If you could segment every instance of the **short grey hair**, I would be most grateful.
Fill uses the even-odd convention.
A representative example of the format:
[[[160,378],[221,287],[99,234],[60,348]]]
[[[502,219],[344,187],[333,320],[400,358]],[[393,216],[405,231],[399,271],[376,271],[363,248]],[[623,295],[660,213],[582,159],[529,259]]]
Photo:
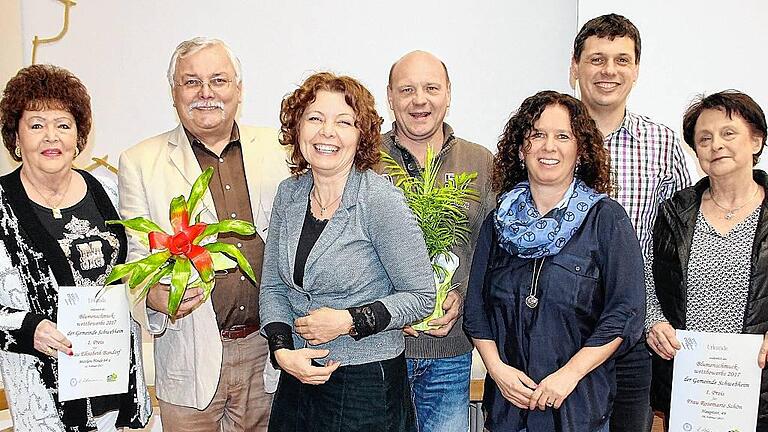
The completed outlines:
[[[205,37],[195,37],[195,38],[181,42],[176,48],[171,58],[167,73],[167,79],[172,88],[175,83],[175,73],[178,61],[186,56],[194,54],[205,48],[218,45],[224,48],[235,71],[235,79],[238,85],[242,83],[242,73],[241,62],[234,54],[227,44],[220,40],[215,38]]]

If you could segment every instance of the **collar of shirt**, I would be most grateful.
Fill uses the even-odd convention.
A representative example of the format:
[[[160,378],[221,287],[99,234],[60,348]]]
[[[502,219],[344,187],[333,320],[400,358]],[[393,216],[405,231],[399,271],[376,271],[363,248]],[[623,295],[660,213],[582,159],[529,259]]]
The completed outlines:
[[[453,129],[450,125],[444,122],[443,125],[444,142],[440,151],[435,157],[439,160],[442,155],[448,152],[455,142],[455,138]],[[406,151],[410,153],[399,141],[397,134],[397,123],[393,121],[392,128],[388,135],[394,146],[402,151]]]
[[[617,129],[606,136],[605,139],[607,141],[613,141],[614,136],[622,132],[629,134],[632,138],[636,140],[640,140],[639,135],[640,122],[641,120],[639,116],[630,112],[625,110],[624,117],[621,124]]]
[[[203,142],[192,134],[185,126],[184,131],[191,145],[201,145],[204,149],[209,151]],[[239,128],[236,122],[234,122],[228,145],[235,142],[239,142],[240,139]]]

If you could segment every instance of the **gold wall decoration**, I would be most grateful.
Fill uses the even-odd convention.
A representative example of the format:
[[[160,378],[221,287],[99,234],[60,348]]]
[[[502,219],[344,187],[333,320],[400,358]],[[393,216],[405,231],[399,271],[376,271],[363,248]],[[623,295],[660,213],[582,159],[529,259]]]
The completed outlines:
[[[106,168],[110,171],[117,175],[118,169],[112,165],[107,162],[108,158],[108,154],[100,158],[96,157],[92,157],[91,160],[95,162],[83,168],[85,170],[90,172],[94,170],[100,166],[102,166]]]
[[[39,38],[36,34],[34,37],[32,42],[33,46],[32,51],[32,59],[31,63],[36,65],[36,55],[38,46],[42,44],[54,42],[59,40],[63,38],[67,31],[69,26],[69,13],[70,7],[76,5],[76,0],[57,0],[64,4],[64,19],[63,26],[61,30],[56,36],[49,38]]]

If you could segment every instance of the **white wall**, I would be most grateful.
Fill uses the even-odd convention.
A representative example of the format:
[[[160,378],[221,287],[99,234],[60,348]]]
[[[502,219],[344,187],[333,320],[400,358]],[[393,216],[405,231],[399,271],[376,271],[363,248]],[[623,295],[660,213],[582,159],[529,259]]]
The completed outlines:
[[[768,33],[765,29],[765,23],[768,18],[768,2],[761,0],[651,0],[635,1],[589,0],[579,2],[578,15],[579,26],[593,17],[612,12],[622,14],[631,20],[640,30],[642,45],[639,80],[629,99],[629,109],[648,116],[678,131],[682,132],[682,115],[694,97],[702,92],[708,94],[725,89],[734,88],[749,94],[764,110],[768,110],[768,82],[765,78],[767,62]],[[768,169],[768,150],[757,166],[763,169]],[[692,161],[695,170],[699,166]]]
[[[426,48],[446,60],[453,84],[453,100],[448,119],[459,135],[494,149],[497,137],[506,119],[525,97],[541,89],[568,91],[567,72],[573,38],[581,24],[592,17],[609,12],[623,13],[640,28],[643,46],[639,81],[630,98],[629,109],[651,117],[679,131],[683,112],[695,94],[734,87],[748,93],[768,110],[768,85],[762,76],[766,68],[765,49],[768,37],[762,25],[768,18],[768,3],[763,0],[669,0],[545,0],[534,2],[489,1],[475,2],[389,0],[383,3],[346,0],[273,2],[238,0],[214,3],[200,0],[132,1],[104,0],[81,0],[72,8],[70,31],[62,41],[39,47],[38,61],[64,65],[82,78],[92,94],[95,122],[89,150],[78,160],[85,164],[89,155],[108,156],[115,165],[119,152],[138,141],[173,127],[177,122],[165,76],[168,59],[177,42],[200,34],[226,39],[243,61],[245,96],[240,122],[277,127],[280,100],[311,72],[328,69],[360,78],[375,94],[386,128],[393,119],[384,99],[389,65],[407,51]],[[3,43],[22,44],[25,64],[30,62],[32,36],[50,37],[61,29],[63,6],[56,0],[26,0],[21,3],[21,42],[3,37]],[[0,0],[0,8],[7,12],[18,0]],[[759,165],[768,169],[768,155]]]
[[[37,60],[67,67],[83,80],[92,94],[95,121],[90,150],[95,155],[108,154],[115,164],[120,151],[142,139],[174,127],[176,120],[165,75],[170,55],[179,41],[198,35],[216,36],[228,42],[243,61],[245,94],[240,121],[251,124],[277,126],[281,98],[313,71],[330,70],[358,77],[374,93],[387,130],[393,118],[386,106],[386,83],[389,66],[404,53],[418,48],[432,51],[447,63],[453,85],[453,99],[448,118],[458,135],[493,148],[504,123],[523,98],[542,88],[567,90],[569,43],[576,29],[576,2],[544,0],[533,3],[504,1],[466,2],[392,0],[385,2],[365,2],[349,0],[271,2],[237,1],[215,2],[195,0],[173,1],[151,1],[81,0],[72,8],[70,31],[61,42],[40,47]],[[61,25],[62,7],[54,0],[27,0],[23,2],[23,39],[30,42],[35,34],[55,35]],[[31,53],[24,52],[27,65]]]

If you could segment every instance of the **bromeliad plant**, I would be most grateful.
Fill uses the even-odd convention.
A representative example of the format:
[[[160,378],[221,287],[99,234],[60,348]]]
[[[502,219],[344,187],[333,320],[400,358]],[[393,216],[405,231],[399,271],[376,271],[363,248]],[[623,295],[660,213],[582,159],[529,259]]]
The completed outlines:
[[[207,189],[214,170],[210,166],[196,180],[187,199],[182,196],[175,197],[170,204],[170,222],[173,229],[173,234],[166,233],[154,222],[142,217],[125,220],[110,220],[107,224],[121,224],[127,228],[147,235],[148,244],[151,254],[140,260],[115,266],[107,277],[105,285],[126,277],[129,288],[134,290],[141,285],[137,298],[140,299],[146,296],[150,288],[165,278],[170,277],[170,293],[168,303],[169,316],[173,316],[177,312],[186,289],[202,286],[205,300],[209,297],[215,283],[214,276],[216,271],[234,267],[235,262],[226,257],[232,258],[244,273],[255,282],[255,277],[251,265],[235,245],[219,242],[209,242],[201,245],[208,237],[220,233],[232,232],[242,235],[251,235],[255,233],[255,227],[251,223],[240,220],[225,220],[212,224],[200,223],[200,213],[195,214],[194,225],[190,225],[190,218]],[[192,277],[193,268],[199,276],[196,280]]]
[[[423,233],[435,277],[437,292],[435,308],[432,314],[412,327],[417,330],[423,331],[432,328],[427,323],[444,315],[443,304],[448,292],[456,286],[451,284],[452,276],[459,264],[459,258],[451,252],[452,248],[461,242],[466,242],[470,232],[466,206],[470,200],[478,200],[479,194],[470,186],[477,177],[477,172],[462,172],[447,180],[442,187],[437,184],[440,162],[436,160],[433,150],[428,146],[426,156],[425,165],[421,177],[412,177],[388,153],[382,152],[382,158],[387,172],[395,181],[395,185],[403,191],[408,205],[414,214]]]

